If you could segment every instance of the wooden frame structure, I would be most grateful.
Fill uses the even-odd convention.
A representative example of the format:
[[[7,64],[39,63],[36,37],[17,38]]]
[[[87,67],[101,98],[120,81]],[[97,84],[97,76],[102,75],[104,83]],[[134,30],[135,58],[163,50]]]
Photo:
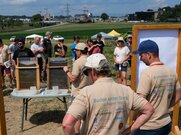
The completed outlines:
[[[0,135],[7,135],[6,129],[6,125],[5,114],[4,107],[3,92],[2,85],[0,85]],[[2,84],[2,80],[1,71],[0,72],[0,84]]]
[[[132,46],[132,50],[136,50],[138,46],[139,42],[138,41],[139,36],[138,36],[140,31],[163,30],[177,30],[178,32],[178,43],[177,54],[174,55],[177,55],[176,66],[176,71],[179,77],[178,76],[180,83],[181,81],[181,25],[173,24],[166,25],[168,24],[164,25],[137,25],[133,26],[132,33],[133,33]],[[179,103],[175,105],[173,109],[172,126],[172,135],[180,135],[178,131],[179,130],[178,128],[179,110]],[[136,81],[137,73],[136,75],[137,67],[137,56],[135,55],[133,55],[132,59],[131,76],[132,74],[131,81],[131,88],[134,90],[136,90]],[[168,44],[170,44],[169,42]]]
[[[17,58],[16,73],[15,71],[16,75],[16,90],[27,89],[28,89],[32,86],[36,86],[37,90],[41,89],[40,88],[40,74],[38,62],[37,58],[33,58],[35,57],[31,58]]]
[[[50,58],[48,59],[47,72],[47,85],[48,89],[52,89],[52,86],[58,86],[60,90],[61,89],[69,89],[70,87],[69,79],[68,78],[66,73],[64,72],[63,67],[68,65],[68,63],[67,58],[63,58],[58,57],[54,58]]]

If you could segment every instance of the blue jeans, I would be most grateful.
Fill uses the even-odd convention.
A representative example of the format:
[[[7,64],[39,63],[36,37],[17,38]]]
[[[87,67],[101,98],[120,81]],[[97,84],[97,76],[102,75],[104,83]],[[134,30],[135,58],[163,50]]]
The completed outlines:
[[[141,130],[139,129],[132,134],[133,135],[169,135],[169,134],[171,131],[172,123],[171,122],[165,126],[158,129],[152,130]]]

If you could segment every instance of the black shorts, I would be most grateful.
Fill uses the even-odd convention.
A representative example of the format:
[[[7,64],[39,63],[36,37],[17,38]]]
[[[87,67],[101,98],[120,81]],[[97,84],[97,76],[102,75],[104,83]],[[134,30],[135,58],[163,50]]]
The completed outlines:
[[[115,64],[115,70],[118,71],[127,71],[127,66],[123,66],[121,63],[121,65],[119,64]],[[121,67],[120,68],[120,66],[121,66]]]

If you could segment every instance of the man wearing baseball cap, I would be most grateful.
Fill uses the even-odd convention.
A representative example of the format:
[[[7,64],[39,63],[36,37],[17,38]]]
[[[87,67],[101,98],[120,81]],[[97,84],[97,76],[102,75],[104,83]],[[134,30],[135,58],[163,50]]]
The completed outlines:
[[[141,96],[147,99],[153,106],[155,110],[148,122],[147,122],[139,129],[133,134],[136,135],[167,135],[170,133],[171,129],[171,119],[169,113],[169,108],[175,105],[181,98],[181,89],[179,81],[177,76],[173,70],[169,68],[160,61],[159,56],[159,48],[156,42],[155,42],[151,40],[146,40],[141,42],[137,50],[132,53],[139,54],[140,58],[140,60],[144,62],[149,67],[143,71],[139,80],[138,88],[137,89],[137,93]]]
[[[57,41],[58,41],[58,44],[55,45],[54,48],[55,57],[61,57],[62,58],[66,56],[67,51],[67,47],[68,46],[64,45],[64,38],[63,37],[59,37]]]
[[[81,130],[80,135],[93,135],[97,134],[104,135],[112,135],[129,134],[136,130],[148,120],[153,112],[152,106],[143,98],[138,96],[130,87],[119,84],[114,81],[110,76],[110,69],[107,60],[103,54],[97,53],[91,55],[88,57],[83,70],[86,75],[94,81],[94,84],[83,88],[72,104],[69,108],[64,118],[63,123],[63,128],[66,135],[74,135],[74,128],[73,130],[74,125],[78,119],[83,119],[83,122]],[[131,109],[140,111],[140,115],[137,119],[132,126],[126,129],[126,126],[129,113]]]
[[[82,89],[82,88],[91,84],[92,84],[92,80],[89,80],[91,79],[87,77],[89,76],[84,75],[82,71],[82,70],[85,65],[87,58],[88,47],[87,46],[85,43],[78,43],[75,48],[75,51],[77,58],[73,64],[72,71],[71,73],[66,65],[64,68],[65,73],[66,72],[68,77],[70,78],[70,81],[72,81],[71,91],[72,97],[72,101],[73,101],[75,97],[79,94],[80,89]],[[78,134],[80,133],[80,121],[81,123],[80,118],[75,125],[75,133]]]

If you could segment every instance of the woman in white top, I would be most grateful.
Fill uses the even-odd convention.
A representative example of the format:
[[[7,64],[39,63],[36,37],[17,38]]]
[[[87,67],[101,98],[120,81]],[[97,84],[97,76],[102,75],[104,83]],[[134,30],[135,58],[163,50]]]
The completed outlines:
[[[121,84],[127,85],[127,79],[126,81],[127,71],[128,61],[127,61],[130,56],[130,51],[128,47],[124,45],[126,44],[125,43],[123,37],[119,37],[117,41],[117,46],[114,51],[114,60],[116,73],[117,79],[118,84],[119,83],[123,83]]]

